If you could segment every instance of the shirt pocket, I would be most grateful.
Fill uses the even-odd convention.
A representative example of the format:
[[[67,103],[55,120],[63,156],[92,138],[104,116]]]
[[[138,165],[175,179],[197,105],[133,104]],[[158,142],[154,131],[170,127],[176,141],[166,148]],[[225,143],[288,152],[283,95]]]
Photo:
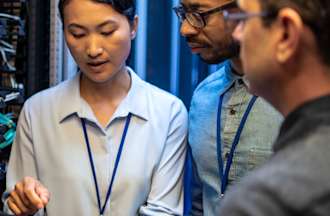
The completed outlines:
[[[258,143],[260,144],[249,148],[248,157],[248,169],[251,170],[255,169],[255,168],[260,166],[266,162],[270,157],[272,153],[271,146],[267,144],[268,145],[261,145],[261,143]]]

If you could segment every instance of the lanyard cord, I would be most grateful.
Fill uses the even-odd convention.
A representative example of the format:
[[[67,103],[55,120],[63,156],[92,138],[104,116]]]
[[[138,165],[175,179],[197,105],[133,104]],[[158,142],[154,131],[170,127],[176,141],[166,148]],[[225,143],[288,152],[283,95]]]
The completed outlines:
[[[120,145],[118,150],[114,168],[111,179],[109,187],[107,193],[104,205],[101,208],[101,199],[98,184],[96,172],[92,153],[91,149],[86,128],[86,124],[84,119],[81,119],[85,140],[88,152],[90,163],[90,164],[92,171],[95,188],[97,197],[98,204],[100,215],[103,215],[105,211],[108,200],[109,201],[112,190],[112,188],[116,174],[118,166],[120,161],[121,155],[125,141],[125,140],[130,122],[131,118],[131,113],[129,113],[127,117],[124,129],[122,136]]]
[[[220,185],[221,183],[221,198],[224,195],[228,182],[229,173],[232,163],[236,147],[238,143],[243,129],[249,114],[257,98],[257,96],[253,96],[250,101],[244,114],[242,118],[239,126],[232,143],[229,157],[228,157],[225,169],[225,172],[223,172],[224,168],[224,163],[222,157],[221,135],[221,111],[222,107],[223,99],[225,93],[221,94],[219,100],[218,108],[217,123],[217,152],[218,156],[219,172],[221,180]]]

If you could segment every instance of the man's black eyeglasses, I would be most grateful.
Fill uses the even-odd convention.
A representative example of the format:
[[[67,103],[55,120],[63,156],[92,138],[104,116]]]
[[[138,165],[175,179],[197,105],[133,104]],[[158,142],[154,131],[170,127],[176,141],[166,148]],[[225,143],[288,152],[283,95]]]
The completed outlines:
[[[210,15],[217,12],[221,12],[224,10],[232,8],[237,7],[237,5],[236,1],[232,1],[225,4],[215,8],[209,10],[204,12],[190,11],[184,8],[185,7],[181,5],[173,8],[173,9],[177,15],[180,21],[181,22],[182,22],[187,19],[188,23],[192,26],[199,29],[204,28],[206,24],[206,22],[205,18]]]

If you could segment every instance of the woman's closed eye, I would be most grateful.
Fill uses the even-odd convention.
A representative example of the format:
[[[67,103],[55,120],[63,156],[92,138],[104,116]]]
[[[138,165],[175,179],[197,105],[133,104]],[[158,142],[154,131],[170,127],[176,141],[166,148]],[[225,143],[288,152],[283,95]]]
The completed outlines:
[[[78,39],[83,37],[86,35],[83,33],[78,33],[80,34],[72,33],[71,33],[73,37]]]
[[[73,37],[79,39],[77,38],[81,38],[85,36],[86,35],[86,31],[83,31],[85,30],[74,28],[76,29],[71,28],[73,29],[69,29],[69,32]]]
[[[111,31],[103,31],[100,33],[104,36],[108,36],[112,35],[114,31],[113,30]]]

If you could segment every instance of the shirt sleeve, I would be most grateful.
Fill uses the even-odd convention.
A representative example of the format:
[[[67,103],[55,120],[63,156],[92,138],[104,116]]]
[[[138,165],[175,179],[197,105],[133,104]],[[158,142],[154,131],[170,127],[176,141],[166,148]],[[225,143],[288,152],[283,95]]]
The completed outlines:
[[[184,168],[187,144],[187,120],[188,122],[187,112],[183,104],[181,102],[174,105],[172,109],[168,133],[163,152],[160,162],[154,174],[153,175],[151,188],[146,205],[142,206],[139,211],[140,215],[153,216],[183,215],[183,186]]]
[[[32,130],[30,126],[30,119],[28,111],[27,105],[25,104],[21,112],[17,126],[16,131],[16,135],[15,139],[11,148],[11,152],[7,171],[6,180],[6,190],[2,197],[4,204],[4,211],[9,214],[12,214],[7,204],[7,199],[9,194],[13,189],[16,183],[21,180],[26,176],[33,177],[37,179],[37,173],[35,164],[35,160],[33,147],[32,134]],[[41,210],[36,215],[43,215]]]
[[[196,165],[193,159],[192,160],[192,172],[191,187],[192,201],[192,205],[191,210],[189,215],[194,216],[202,216],[203,214],[203,201],[202,184],[200,178],[198,174]]]

